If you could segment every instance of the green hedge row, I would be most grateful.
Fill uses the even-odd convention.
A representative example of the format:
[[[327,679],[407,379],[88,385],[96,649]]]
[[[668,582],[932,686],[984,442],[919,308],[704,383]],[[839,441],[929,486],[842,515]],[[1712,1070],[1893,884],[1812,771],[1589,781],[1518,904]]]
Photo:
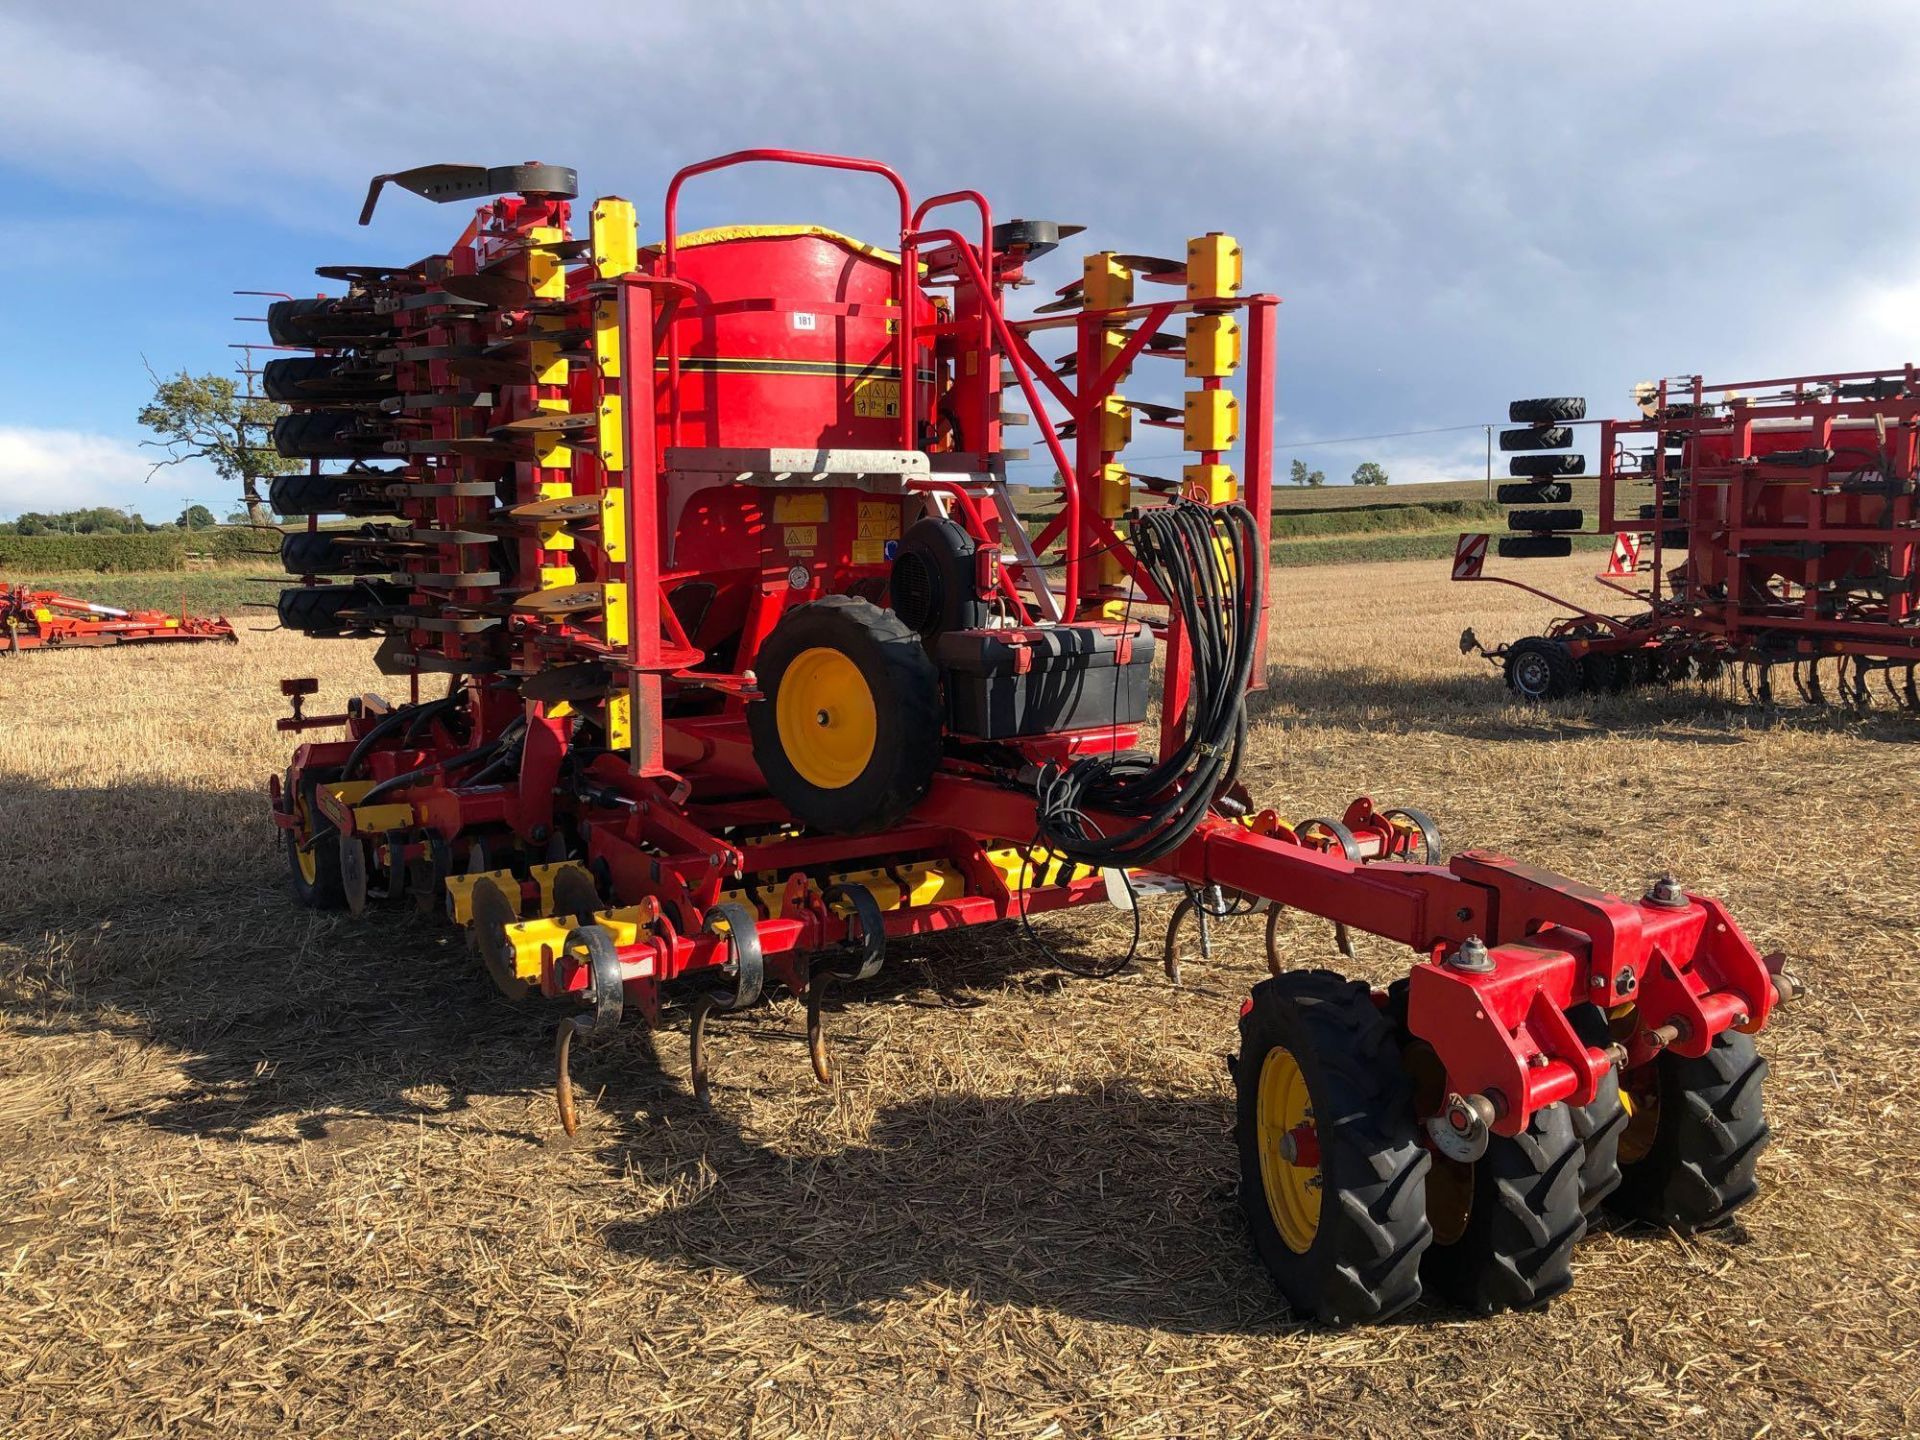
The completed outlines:
[[[1406,533],[1453,527],[1473,528],[1473,522],[1499,521],[1503,508],[1490,501],[1454,501],[1420,505],[1391,505],[1279,511],[1273,515],[1273,537],[1280,539],[1343,535]]]
[[[242,527],[223,527],[215,530],[191,532],[165,531],[134,534],[41,535],[21,536],[0,534],[0,569],[25,577],[35,573],[119,573],[185,570],[190,555],[209,558],[220,563],[257,563],[277,552],[276,536]]]

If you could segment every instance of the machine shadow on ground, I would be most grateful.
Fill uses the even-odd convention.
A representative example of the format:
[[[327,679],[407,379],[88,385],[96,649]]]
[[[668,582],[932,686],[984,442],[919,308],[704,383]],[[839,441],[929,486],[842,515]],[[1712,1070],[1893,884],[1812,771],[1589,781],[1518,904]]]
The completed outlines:
[[[61,817],[135,815],[164,804],[181,843],[149,844],[139,826],[122,827],[116,839],[90,824],[99,898],[21,890],[0,918],[0,1014],[16,1037],[52,1040],[106,1037],[160,1050],[181,1083],[87,1108],[96,1117],[210,1139],[277,1146],[326,1139],[335,1126],[371,1120],[446,1124],[484,1097],[540,1095],[551,1091],[553,1027],[579,1008],[563,1002],[511,1001],[494,991],[458,928],[402,898],[362,917],[302,910],[289,894],[275,834],[264,821],[234,832],[235,801],[259,811],[258,793],[154,788],[50,789],[9,777],[0,780],[0,814],[33,817],[32,825],[0,838],[0,862],[23,874],[33,836],[60,828]],[[1037,916],[1031,937],[1013,923],[893,947],[882,974],[828,1001],[830,1026],[851,1006],[877,1001],[949,1012],[987,1005],[989,993],[1012,987],[1043,998],[1080,981],[1069,971],[1112,959],[1066,924]],[[794,1085],[810,1086],[798,1006],[790,997],[714,1026],[718,1047],[752,1036],[793,1051]],[[629,1022],[609,1046],[582,1052],[582,1066],[601,1048],[619,1050],[619,1070],[641,1086],[684,1096],[686,1083],[651,1064],[652,1045],[642,1026]],[[57,1065],[49,1059],[19,1081],[58,1085]],[[662,1025],[683,1033],[686,1013],[670,1003]],[[528,1130],[515,1138],[544,1146],[560,1131]]]

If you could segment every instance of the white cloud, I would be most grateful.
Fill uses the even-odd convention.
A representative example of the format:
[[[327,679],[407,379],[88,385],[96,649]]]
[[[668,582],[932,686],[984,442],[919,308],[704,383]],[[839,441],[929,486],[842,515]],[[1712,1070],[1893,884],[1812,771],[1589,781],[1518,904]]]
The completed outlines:
[[[28,511],[54,512],[103,505],[141,511],[150,521],[171,520],[190,500],[205,504],[222,514],[226,487],[207,466],[196,463],[165,467],[148,479],[156,453],[117,437],[85,431],[0,425],[0,518]]]

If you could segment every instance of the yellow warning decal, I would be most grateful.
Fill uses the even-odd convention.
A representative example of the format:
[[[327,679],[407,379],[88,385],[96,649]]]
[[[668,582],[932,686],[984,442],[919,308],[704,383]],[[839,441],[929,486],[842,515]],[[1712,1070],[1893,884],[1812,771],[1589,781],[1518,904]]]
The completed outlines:
[[[867,379],[856,381],[853,389],[853,410],[856,418],[897,418],[900,413],[900,388],[898,380]]]
[[[774,497],[774,521],[781,524],[825,522],[828,518],[828,498],[825,493],[816,491],[807,493],[779,494]]]

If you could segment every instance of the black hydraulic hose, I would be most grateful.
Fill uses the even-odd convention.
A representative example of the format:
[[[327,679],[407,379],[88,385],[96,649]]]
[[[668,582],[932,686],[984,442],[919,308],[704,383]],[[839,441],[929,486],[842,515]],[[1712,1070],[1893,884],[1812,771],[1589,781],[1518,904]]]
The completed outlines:
[[[445,774],[483,760],[496,757],[496,753],[510,744],[522,722],[516,721],[514,725],[493,740],[430,765],[396,775],[378,783],[356,801],[355,805],[364,805],[384,794],[405,786],[423,777],[437,772]]]
[[[357,768],[378,741],[397,726],[411,718],[412,711],[402,707],[381,718],[362,736],[341,767],[339,779],[351,781]]]
[[[1188,641],[1192,676],[1185,732],[1175,749],[1160,761],[1139,754],[1087,756],[1066,766],[1048,765],[1035,785],[1040,843],[1083,864],[1123,867],[1150,863],[1183,843],[1207,816],[1214,796],[1235,781],[1246,737],[1245,695],[1258,647],[1257,631],[1264,603],[1257,525],[1244,505],[1208,506],[1180,498],[1167,506],[1138,513],[1131,528],[1135,553],[1169,601]],[[1109,835],[1102,835],[1087,817],[1093,811],[1133,822]]]

